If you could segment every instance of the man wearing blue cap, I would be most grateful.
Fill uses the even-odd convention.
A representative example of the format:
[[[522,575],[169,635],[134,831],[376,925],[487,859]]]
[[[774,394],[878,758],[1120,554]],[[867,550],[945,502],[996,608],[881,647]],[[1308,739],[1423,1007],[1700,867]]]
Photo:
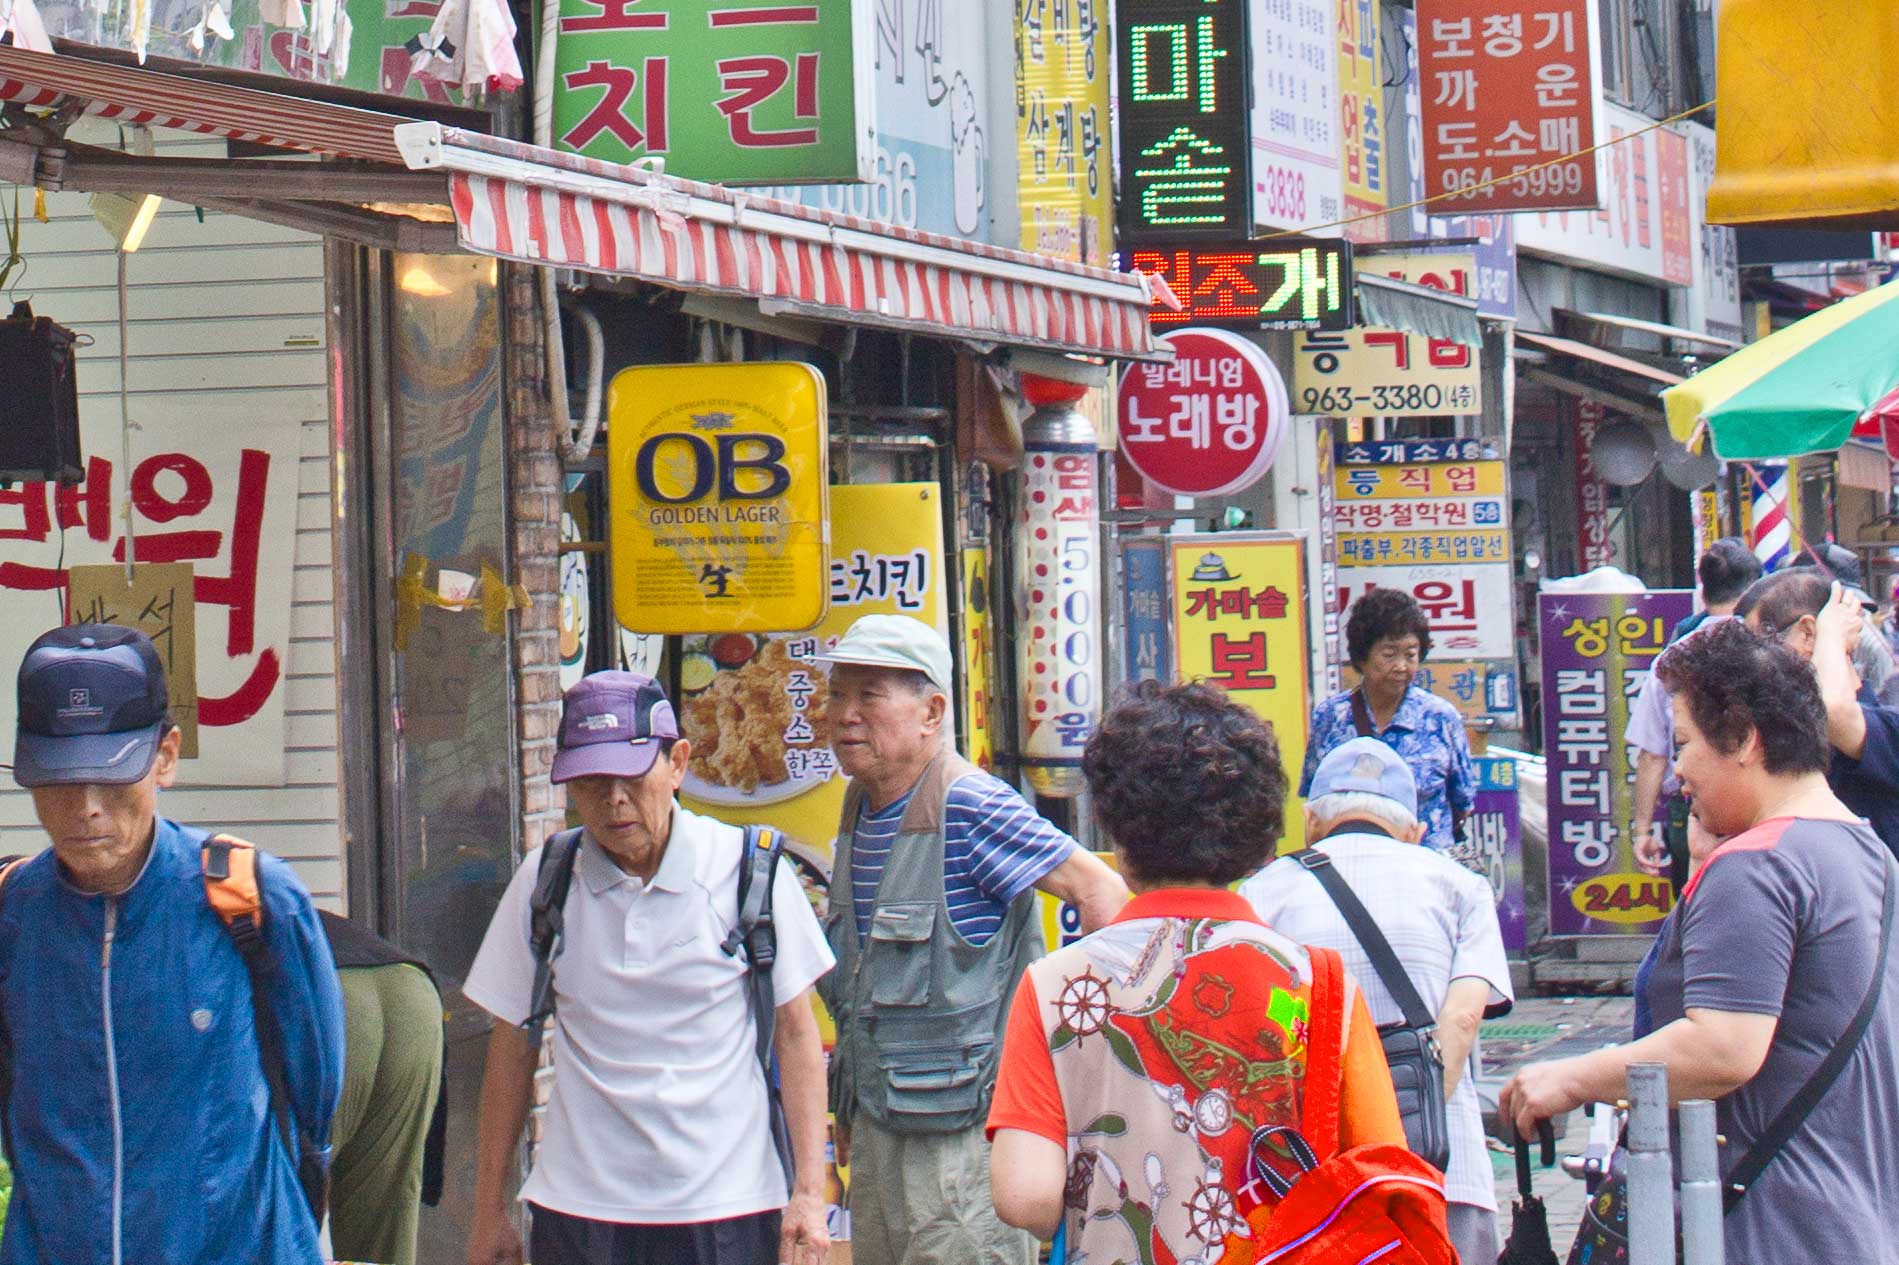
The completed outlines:
[[[1482,1018],[1502,1015],[1513,1005],[1513,992],[1490,884],[1446,855],[1420,845],[1425,829],[1418,815],[1416,780],[1399,754],[1378,739],[1359,737],[1329,752],[1315,771],[1305,809],[1307,837],[1356,896],[1390,946],[1423,1006],[1433,1017],[1443,1064],[1450,1149],[1446,1178],[1450,1231],[1464,1265],[1490,1265],[1498,1254],[1494,1185],[1473,1079],[1465,1074]],[[1264,922],[1296,942],[1338,950],[1365,996],[1379,1027],[1404,1022],[1406,1015],[1320,880],[1297,859],[1283,855],[1239,887]]]
[[[520,1193],[533,1220],[527,1258],[540,1265],[822,1265],[829,1246],[824,1195],[825,1080],[822,1047],[809,991],[833,961],[791,866],[779,865],[770,887],[777,953],[770,969],[775,1051],[794,1172],[786,1172],[775,1147],[746,958],[725,948],[739,918],[739,873],[748,848],[743,831],[684,809],[675,799],[692,755],[663,689],[647,675],[608,670],[589,675],[566,692],[551,776],[583,824],[560,910],[560,946],[552,962],[554,1080],[534,1165]],[[532,1099],[539,1046],[533,930],[542,856],[569,843],[559,838],[524,859],[497,908],[463,990],[495,1017],[482,1087],[474,1214],[465,1258],[470,1265],[520,1265],[524,1249],[507,1206],[507,1179]]]
[[[258,895],[244,945],[264,964],[256,980],[207,891],[208,834],[158,816],[157,795],[176,775],[181,735],[171,720],[165,676],[151,641],[134,629],[104,623],[55,628],[33,642],[18,672],[14,778],[28,789],[52,847],[6,872],[0,892],[0,1086],[4,1087],[4,1138],[14,1180],[0,1263],[198,1261],[211,1265],[318,1265],[317,1223],[299,1173],[299,1159],[323,1157],[342,1087],[343,1002],[331,953],[308,894],[285,862],[244,849]],[[265,1069],[276,1065],[283,1095],[274,1093]]]

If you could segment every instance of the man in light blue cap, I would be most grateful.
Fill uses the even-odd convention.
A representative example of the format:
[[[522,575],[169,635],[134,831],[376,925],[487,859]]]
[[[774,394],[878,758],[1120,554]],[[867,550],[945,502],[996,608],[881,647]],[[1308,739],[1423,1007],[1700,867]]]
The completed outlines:
[[[1513,991],[1490,883],[1444,854],[1419,845],[1425,829],[1418,816],[1416,783],[1411,770],[1393,749],[1375,738],[1358,737],[1329,752],[1316,769],[1305,808],[1306,836],[1346,882],[1385,937],[1434,1022],[1443,1061],[1451,1157],[1445,1174],[1451,1236],[1465,1264],[1495,1261],[1498,1251],[1494,1186],[1476,1092],[1467,1073],[1481,1019],[1502,1015],[1513,1005]],[[1374,1019],[1381,1027],[1404,1021],[1402,1011],[1320,881],[1297,860],[1285,855],[1245,881],[1239,888],[1265,923],[1297,942],[1338,950],[1364,993]],[[1481,821],[1472,821],[1473,834],[1481,838]]]
[[[1128,898],[1116,872],[1034,811],[1014,788],[964,761],[952,748],[952,656],[948,639],[932,625],[904,615],[878,614],[860,617],[820,659],[830,667],[828,724],[839,767],[851,780],[842,809],[825,931],[839,968],[818,985],[838,1029],[830,1076],[840,1158],[851,1163],[852,1250],[856,1265],[1028,1265],[1036,1248],[1031,1236],[1000,1223],[990,1199],[989,1148],[984,1129],[1014,989],[1026,966],[1044,952],[1033,888],[1075,904],[1085,933],[1109,922]]]

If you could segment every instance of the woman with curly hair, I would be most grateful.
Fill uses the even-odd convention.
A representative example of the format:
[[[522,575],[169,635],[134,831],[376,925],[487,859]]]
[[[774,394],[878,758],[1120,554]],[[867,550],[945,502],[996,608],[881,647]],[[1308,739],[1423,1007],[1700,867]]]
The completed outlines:
[[[1463,720],[1454,707],[1416,684],[1416,677],[1433,644],[1429,627],[1418,601],[1403,590],[1374,588],[1353,603],[1346,626],[1348,660],[1361,679],[1359,686],[1321,701],[1312,712],[1300,794],[1306,795],[1319,762],[1334,749],[1357,736],[1375,737],[1395,749],[1411,768],[1417,783],[1419,816],[1425,826],[1424,845],[1442,851],[1463,837],[1462,824],[1474,801],[1475,778]]]
[[[1298,1128],[1320,1153],[1376,1141],[1403,1146],[1404,1134],[1380,1042],[1362,996],[1334,954],[1306,949],[1271,930],[1229,886],[1269,860],[1280,837],[1288,785],[1274,733],[1259,717],[1213,686],[1142,683],[1121,698],[1090,739],[1082,760],[1095,811],[1134,897],[1112,924],[1030,966],[1016,992],[988,1126],[993,1143],[992,1192],[1002,1220],[1046,1236],[1065,1224],[1070,1258],[1105,1261],[1201,1258],[1228,1235],[1249,1233],[1234,1194],[1247,1180],[1245,1162],[1254,1129],[1274,1124]]]
[[[1527,1066],[1503,1089],[1501,1108],[1527,1137],[1537,1121],[1622,1095],[1629,1063],[1664,1063],[1672,1099],[1716,1098],[1730,1211],[1724,1220],[1727,1259],[1735,1265],[1767,1265],[1813,1257],[1816,1226],[1868,1265],[1899,1265],[1899,1245],[1890,1232],[1890,1212],[1899,1197],[1899,957],[1889,951],[1899,867],[1875,833],[1828,789],[1827,717],[1814,676],[1794,651],[1736,621],[1715,625],[1667,650],[1655,668],[1673,697],[1677,771],[1699,826],[1718,843],[1700,862],[1662,933],[1661,950],[1646,991],[1655,1029],[1639,1040],[1577,1057]],[[1788,1131],[1773,1127],[1799,1097],[1811,1107]]]

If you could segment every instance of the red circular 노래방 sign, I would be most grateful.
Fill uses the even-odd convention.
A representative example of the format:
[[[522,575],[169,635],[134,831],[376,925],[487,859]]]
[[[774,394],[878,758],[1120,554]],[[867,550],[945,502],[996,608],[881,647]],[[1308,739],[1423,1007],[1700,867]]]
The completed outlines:
[[[1177,351],[1173,362],[1136,364],[1123,374],[1118,394],[1118,435],[1123,455],[1150,483],[1180,496],[1218,495],[1239,491],[1254,484],[1272,464],[1289,426],[1289,402],[1283,378],[1262,350],[1241,336],[1219,329],[1190,327],[1159,337]]]

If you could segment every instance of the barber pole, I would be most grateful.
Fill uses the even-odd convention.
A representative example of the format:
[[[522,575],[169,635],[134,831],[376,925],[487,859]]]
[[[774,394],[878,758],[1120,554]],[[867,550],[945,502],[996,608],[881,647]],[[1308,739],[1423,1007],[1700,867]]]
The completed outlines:
[[[1037,796],[1071,798],[1082,790],[1081,755],[1098,717],[1103,689],[1099,608],[1099,500],[1096,429],[1077,405],[1087,387],[1024,374],[1023,393],[1037,408],[1023,426],[1025,454],[1021,507],[1016,516],[1016,625],[1022,764]]]
[[[1765,570],[1772,571],[1786,560],[1791,552],[1792,528],[1788,500],[1792,483],[1792,466],[1779,463],[1750,463],[1745,466],[1749,480],[1749,510],[1748,543]]]

